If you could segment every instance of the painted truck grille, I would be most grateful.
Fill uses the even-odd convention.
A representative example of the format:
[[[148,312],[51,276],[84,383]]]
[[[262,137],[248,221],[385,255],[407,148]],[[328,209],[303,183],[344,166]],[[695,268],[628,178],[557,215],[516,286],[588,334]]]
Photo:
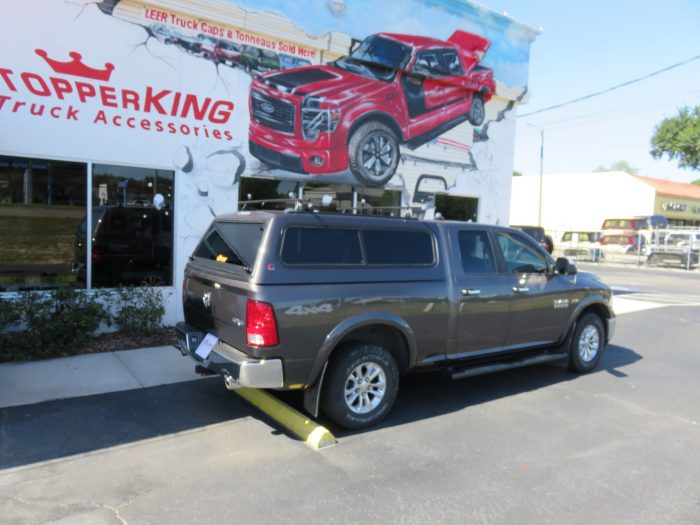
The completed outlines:
[[[251,92],[253,118],[257,122],[272,129],[288,133],[294,133],[294,124],[295,110],[293,104],[266,96],[266,95],[257,91]]]

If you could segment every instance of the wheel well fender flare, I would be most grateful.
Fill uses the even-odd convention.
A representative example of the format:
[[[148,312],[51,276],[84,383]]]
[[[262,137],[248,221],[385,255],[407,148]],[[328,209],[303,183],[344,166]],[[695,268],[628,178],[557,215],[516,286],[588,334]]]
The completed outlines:
[[[389,126],[396,135],[399,143],[403,143],[404,141],[402,129],[393,117],[387,113],[380,111],[371,111],[355,117],[352,124],[348,130],[346,141],[348,144],[353,133],[360,126],[369,121],[379,121]]]
[[[614,315],[606,297],[602,295],[597,294],[588,297],[583,300],[577,305],[568,322],[562,336],[562,343],[566,342],[570,334],[572,334],[577,322],[585,313],[592,312],[598,314],[603,322],[607,337],[609,333],[608,320]]]

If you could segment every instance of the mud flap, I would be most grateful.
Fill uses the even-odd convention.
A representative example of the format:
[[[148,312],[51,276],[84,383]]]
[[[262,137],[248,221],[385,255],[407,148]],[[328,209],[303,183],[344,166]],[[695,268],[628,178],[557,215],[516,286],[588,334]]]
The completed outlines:
[[[320,407],[321,391],[323,382],[328,364],[328,361],[326,361],[319,376],[312,386],[308,388],[304,391],[304,398],[303,402],[305,411],[312,415],[314,417],[318,417],[320,412]]]

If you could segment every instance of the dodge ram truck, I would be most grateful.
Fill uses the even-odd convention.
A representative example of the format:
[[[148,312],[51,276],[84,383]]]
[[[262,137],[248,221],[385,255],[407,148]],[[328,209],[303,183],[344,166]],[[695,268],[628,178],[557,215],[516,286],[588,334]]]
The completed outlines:
[[[328,64],[307,66],[266,74],[251,83],[249,105],[250,114],[249,147],[250,153],[266,165],[292,172],[315,175],[346,172],[348,168],[361,184],[380,187],[392,178],[397,168],[400,144],[415,149],[468,119],[475,126],[481,125],[485,117],[485,105],[496,91],[492,70],[477,65],[489,48],[489,41],[483,37],[458,30],[446,41],[421,36],[381,33],[369,36],[349,55]]]
[[[252,211],[218,216],[207,230],[186,267],[183,286],[184,321],[177,324],[179,350],[193,359],[198,372],[220,374],[228,388],[304,389],[304,408],[313,415],[323,412],[342,427],[359,428],[374,424],[386,416],[396,399],[401,375],[417,371],[443,369],[454,379],[562,359],[575,372],[590,372],[595,368],[616,327],[610,288],[590,274],[580,273],[565,258],[555,260],[527,235],[511,228],[452,221],[435,221],[323,213]]]

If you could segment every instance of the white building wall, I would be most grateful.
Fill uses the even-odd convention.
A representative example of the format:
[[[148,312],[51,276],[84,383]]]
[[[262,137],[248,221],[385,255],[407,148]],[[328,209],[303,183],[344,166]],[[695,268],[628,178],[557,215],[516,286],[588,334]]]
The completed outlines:
[[[621,218],[654,214],[655,189],[624,172],[590,172],[588,173],[544,174],[542,190],[542,226],[549,231],[577,230],[582,231],[599,230],[605,218]],[[536,225],[538,221],[539,175],[525,175],[520,177],[513,177],[510,211],[510,224]]]

